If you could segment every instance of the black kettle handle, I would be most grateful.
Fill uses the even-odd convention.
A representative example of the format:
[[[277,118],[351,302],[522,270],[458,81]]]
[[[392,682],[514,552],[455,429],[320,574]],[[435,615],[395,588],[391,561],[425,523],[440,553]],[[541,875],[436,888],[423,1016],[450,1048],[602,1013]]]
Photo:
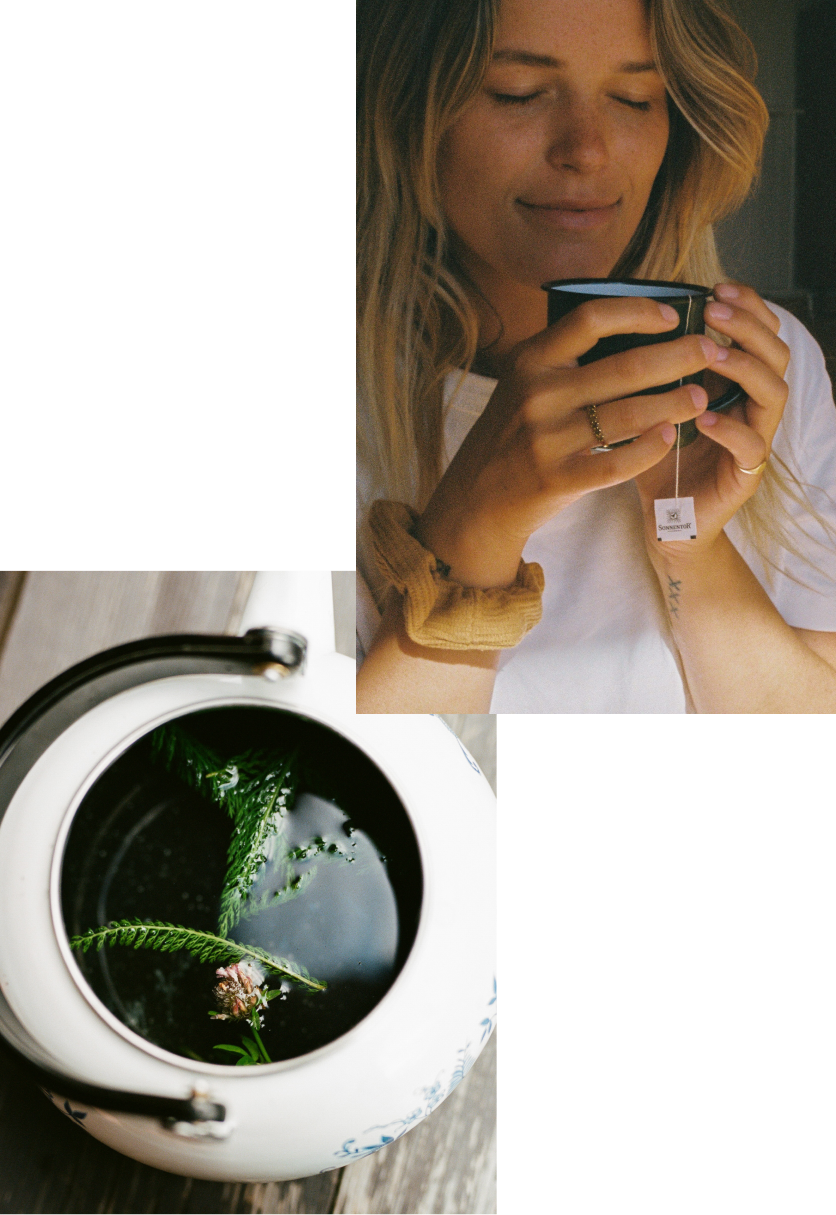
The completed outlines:
[[[17,741],[38,717],[70,694],[97,679],[125,668],[146,668],[144,678],[155,678],[162,674],[183,673],[191,667],[198,669],[237,670],[242,669],[270,670],[283,675],[304,671],[307,642],[300,634],[284,629],[256,628],[248,631],[244,636],[181,634],[146,637],[100,652],[62,672],[38,690],[16,710],[0,729],[0,764]],[[158,669],[153,664],[165,664]]]
[[[94,1108],[141,1115],[158,1119],[171,1129],[180,1130],[179,1123],[185,1128],[181,1133],[191,1136],[225,1137],[231,1129],[231,1123],[226,1123],[226,1107],[210,1099],[204,1091],[196,1087],[188,1097],[178,1098],[101,1088],[45,1067],[33,1061],[6,1039],[0,1042],[0,1060],[5,1053],[20,1064],[22,1074],[32,1080],[55,1102],[62,1099],[65,1111],[79,1122],[86,1116],[84,1112],[73,1110],[70,1103],[74,1102]]]

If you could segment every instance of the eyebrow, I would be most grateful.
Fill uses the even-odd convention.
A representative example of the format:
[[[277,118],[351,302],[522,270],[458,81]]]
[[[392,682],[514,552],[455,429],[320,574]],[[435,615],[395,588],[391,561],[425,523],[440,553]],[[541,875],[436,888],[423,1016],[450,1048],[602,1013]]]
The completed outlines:
[[[567,62],[547,55],[542,55],[521,50],[508,49],[496,52],[493,57],[493,62],[508,62],[532,66],[562,69],[568,66]],[[635,74],[657,70],[655,63],[651,61],[647,62],[628,61],[621,64],[616,70],[622,73]]]

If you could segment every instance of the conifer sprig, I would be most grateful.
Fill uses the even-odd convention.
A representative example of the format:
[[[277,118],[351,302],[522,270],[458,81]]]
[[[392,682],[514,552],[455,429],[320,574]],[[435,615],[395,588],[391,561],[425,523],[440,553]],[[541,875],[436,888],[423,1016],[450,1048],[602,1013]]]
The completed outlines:
[[[253,958],[267,969],[313,991],[325,990],[326,984],[310,976],[304,967],[294,965],[286,959],[278,958],[255,946],[245,946],[206,931],[192,929],[160,921],[127,919],[112,922],[108,925],[90,929],[80,935],[70,938],[71,947],[86,953],[93,945],[97,950],[106,945],[117,945],[170,952],[185,950],[203,962],[238,962],[246,958]]]
[[[227,869],[220,901],[219,933],[225,937],[242,917],[249,892],[263,864],[269,859],[270,839],[282,833],[282,819],[293,803],[298,782],[298,758],[296,753],[282,754],[251,750],[224,763],[211,748],[201,743],[175,723],[168,723],[152,733],[152,754],[160,758],[167,768],[191,787],[225,809],[233,821],[233,832],[227,855]],[[284,886],[291,875],[287,859],[279,849],[276,861],[276,884]]]
[[[256,898],[248,898],[242,905],[240,916],[242,920],[251,919],[261,912],[293,900],[301,894],[316,874],[316,866],[294,878],[282,888],[272,892],[268,889]]]
[[[239,920],[250,890],[263,864],[269,859],[270,839],[283,833],[282,819],[294,801],[296,789],[295,755],[273,759],[253,753],[238,760],[239,765],[252,765],[236,791],[237,797],[228,803],[234,826],[227,856],[227,869],[220,901],[219,932],[226,936]],[[276,881],[283,885],[289,874],[289,867],[281,849],[277,849]]]

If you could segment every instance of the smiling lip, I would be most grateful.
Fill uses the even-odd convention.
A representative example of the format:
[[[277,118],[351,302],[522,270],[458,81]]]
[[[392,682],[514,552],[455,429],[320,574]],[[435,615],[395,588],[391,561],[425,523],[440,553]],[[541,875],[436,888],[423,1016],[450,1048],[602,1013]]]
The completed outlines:
[[[563,201],[540,204],[517,200],[517,205],[523,208],[525,214],[539,222],[551,227],[567,230],[584,230],[603,226],[612,218],[619,205],[620,200],[610,203],[601,203],[596,200],[588,202]]]

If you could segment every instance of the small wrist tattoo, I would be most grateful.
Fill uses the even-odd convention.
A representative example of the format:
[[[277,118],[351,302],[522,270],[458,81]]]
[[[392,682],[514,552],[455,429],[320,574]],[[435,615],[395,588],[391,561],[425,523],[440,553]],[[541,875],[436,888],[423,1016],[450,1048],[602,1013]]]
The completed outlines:
[[[668,576],[668,604],[671,615],[678,617],[679,611],[679,602],[681,591],[681,580],[675,580]]]

